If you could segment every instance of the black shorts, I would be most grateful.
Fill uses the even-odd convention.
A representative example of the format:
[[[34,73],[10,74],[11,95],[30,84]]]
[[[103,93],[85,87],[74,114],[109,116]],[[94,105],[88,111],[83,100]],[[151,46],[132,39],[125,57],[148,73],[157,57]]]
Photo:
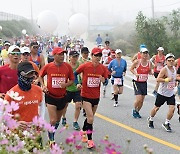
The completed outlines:
[[[158,72],[154,72],[154,77],[157,78],[159,73]]]
[[[116,86],[120,87],[123,86],[123,79],[121,77],[122,84]],[[111,79],[111,84],[114,85],[114,77],[112,81]]]
[[[67,91],[67,102],[69,103],[73,100],[74,103],[79,102],[83,101],[82,100],[82,99],[80,95],[80,91],[73,92]]]
[[[137,95],[147,95],[147,82],[138,82],[134,80],[133,80],[134,94]]]
[[[85,101],[91,103],[93,107],[96,105],[98,105],[100,100],[98,97],[98,99],[94,99],[83,97],[82,98],[82,104],[84,100]]]
[[[57,110],[61,110],[64,109],[65,105],[66,107],[67,101],[67,97],[65,96],[62,98],[55,98],[47,94],[45,94],[45,102],[48,104],[53,105],[57,107]]]
[[[161,95],[158,93],[156,98],[155,105],[155,106],[159,107],[165,103],[166,101],[167,103],[167,105],[175,105],[175,95],[174,95],[170,97],[168,97]]]

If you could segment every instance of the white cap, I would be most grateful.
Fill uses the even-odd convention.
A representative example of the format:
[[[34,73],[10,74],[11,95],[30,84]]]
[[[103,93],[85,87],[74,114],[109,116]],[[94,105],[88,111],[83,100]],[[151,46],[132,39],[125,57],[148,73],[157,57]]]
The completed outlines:
[[[175,57],[172,53],[168,53],[165,57],[166,60],[169,58],[173,57],[174,59]]]
[[[122,50],[118,49],[116,49],[115,53],[118,54],[118,53],[122,53]]]
[[[164,51],[164,48],[162,47],[160,47],[156,50],[160,51]]]
[[[8,54],[12,53],[15,49],[18,49],[20,52],[20,50],[19,46],[15,45],[11,45],[13,46],[10,46],[8,50]]]
[[[10,42],[8,42],[8,41],[4,43],[4,46],[7,45],[11,46],[9,45],[11,45]]]
[[[147,48],[141,48],[140,52],[143,52],[141,53],[145,52],[149,52]]]
[[[31,52],[29,48],[30,47],[22,47],[20,50],[20,51],[22,54],[25,53],[30,53]]]

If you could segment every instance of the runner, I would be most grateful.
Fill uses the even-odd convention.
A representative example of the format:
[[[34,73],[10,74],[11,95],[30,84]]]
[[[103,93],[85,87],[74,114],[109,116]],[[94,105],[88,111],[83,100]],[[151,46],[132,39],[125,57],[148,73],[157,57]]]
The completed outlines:
[[[90,60],[89,53],[89,49],[87,47],[83,47],[81,50],[81,56],[79,60],[80,64],[79,62],[80,65],[86,63],[86,62],[90,62],[91,58]],[[83,116],[86,117],[86,114],[84,108],[83,111]],[[81,77],[82,79],[82,74]]]
[[[10,46],[8,50],[9,64],[5,65],[1,67],[0,68],[0,98],[4,98],[5,95],[7,91],[11,89],[12,87],[16,85],[18,80],[17,71],[17,67],[20,60],[20,54],[21,56],[20,49],[18,46],[14,45],[13,45],[11,46]]]
[[[18,110],[12,112],[12,114],[17,116],[18,114],[18,119],[19,127],[20,129],[25,130],[29,127],[32,127],[31,124],[33,120],[33,118],[37,116],[41,116],[41,112],[40,108],[42,100],[42,90],[41,88],[37,86],[32,84],[33,80],[36,75],[35,76],[35,71],[31,63],[27,62],[22,62],[18,64],[18,84],[16,85],[7,92],[5,96],[5,101],[6,99],[9,103],[14,102],[18,103],[19,107]],[[37,136],[38,133],[39,139],[38,141],[39,143],[42,148],[42,138],[40,132],[41,131],[38,131],[34,130]],[[16,92],[16,96],[15,98],[15,94]]]
[[[45,92],[45,100],[47,107],[49,115],[50,123],[53,127],[54,125],[56,130],[57,129],[59,125],[59,124],[62,114],[67,102],[66,93],[66,87],[70,86],[72,83],[73,85],[74,77],[73,71],[71,66],[65,62],[64,61],[64,54],[66,51],[59,47],[57,47],[52,50],[54,57],[54,62],[49,63],[44,66],[40,72],[39,77],[40,75],[40,80],[42,84],[43,91]],[[55,132],[48,132],[48,134],[50,142],[50,146],[55,143],[54,138]],[[46,74],[47,76],[47,86],[45,86],[43,82],[43,78]]]
[[[40,45],[36,42],[31,42],[30,47],[31,52],[30,61],[34,62],[38,67],[40,70],[45,64],[45,62],[43,54],[42,54],[38,52],[39,46]]]
[[[157,50],[158,53],[151,58],[150,60],[154,66],[154,76],[156,79],[161,69],[164,67],[165,63],[164,49],[163,47],[159,47]],[[153,92],[153,94],[156,98],[157,94],[157,91],[159,86],[159,82],[156,82],[156,84],[155,88]]]
[[[87,115],[87,117],[84,122],[83,129],[83,131],[88,131],[88,135],[87,133],[88,139],[87,144],[87,148],[91,148],[95,147],[94,141],[92,139],[93,123],[94,119],[94,115],[97,109],[99,101],[100,95],[100,86],[101,82],[105,82],[105,78],[106,80],[108,76],[107,72],[107,68],[101,64],[100,65],[100,61],[102,56],[102,50],[99,48],[93,48],[92,51],[91,56],[92,54],[92,62],[88,62],[84,64],[80,65],[74,73],[77,79],[77,74],[83,73],[83,76],[81,94],[83,102],[83,108],[84,108]]]
[[[114,56],[116,55],[114,50],[111,50],[110,54],[106,60],[104,61],[103,65],[107,67],[107,69],[109,64],[113,59],[117,58]],[[103,84],[103,97],[105,97],[106,92],[106,88],[108,83],[107,81],[107,84]],[[114,99],[114,93],[113,86],[111,86],[112,98],[110,99]],[[108,75],[108,79],[112,78],[111,77],[111,73],[109,70]]]
[[[80,64],[82,64],[90,61],[89,54],[89,49],[87,47],[83,47],[81,50],[81,56],[79,60]]]
[[[110,44],[110,42],[109,41],[105,41],[105,46],[102,51],[102,64],[103,64],[105,60],[106,62],[106,58],[107,59],[109,55],[111,50],[109,46]]]
[[[141,49],[141,59],[137,60],[134,61],[130,69],[130,71],[134,74],[133,83],[134,90],[136,97],[134,104],[134,108],[132,112],[132,116],[135,118],[141,118],[139,112],[143,105],[144,99],[147,94],[147,86],[148,74],[152,74],[151,63],[148,59],[149,59],[149,52],[146,48],[142,48],[144,49]]]
[[[14,101],[19,104],[19,108],[18,110],[13,112],[12,114],[15,115],[15,114],[19,114],[19,120],[20,128],[22,129],[26,129],[35,116],[39,116],[40,114],[38,111],[38,106],[40,106],[42,99],[42,92],[41,88],[37,86],[32,84],[33,80],[35,76],[35,71],[31,63],[29,62],[20,62],[18,66],[18,84],[16,85],[7,92],[5,96],[5,100],[7,100],[10,104],[13,100]],[[13,95],[14,92],[18,93],[18,98],[14,98]]]
[[[108,65],[108,69],[111,73],[112,77],[111,81],[113,86],[114,92],[114,97],[115,101],[114,103],[114,107],[117,107],[118,105],[118,94],[122,94],[123,92],[123,76],[125,76],[127,68],[127,62],[123,59],[121,58],[122,54],[122,51],[119,49],[118,48],[115,52],[116,54],[116,58],[110,62],[109,67]]]
[[[82,100],[80,94],[80,89],[76,89],[78,88],[76,86],[74,82],[72,85],[66,88],[67,92],[67,102],[70,103],[73,99],[73,101],[75,104],[75,110],[74,117],[73,128],[76,130],[80,130],[80,128],[78,122],[77,123],[80,114],[81,106],[81,102]],[[79,53],[76,51],[70,51],[69,56],[69,63],[73,69],[74,72],[78,67],[79,65],[78,59],[79,57]],[[62,118],[62,125],[65,126],[66,124],[66,118],[65,116],[68,105],[67,103],[65,110],[64,108],[64,110]],[[79,83],[81,83],[80,75],[79,77],[78,75]]]
[[[179,79],[180,77],[180,59],[179,57],[176,61],[177,69],[177,75]],[[179,120],[180,123],[180,104],[177,104],[177,107],[178,111],[177,112],[179,116],[178,120]],[[178,94],[180,100],[180,80],[178,80]]]
[[[4,44],[4,48],[1,52],[2,61],[2,65],[10,64],[9,63],[8,50],[11,45],[9,41],[5,41]]]
[[[132,64],[135,60],[140,59],[141,59],[141,49],[146,48],[146,45],[145,44],[141,44],[139,48],[139,52],[134,55],[132,59]]]
[[[148,118],[148,127],[150,128],[154,128],[153,119],[160,107],[166,102],[169,107],[165,123],[162,124],[162,126],[167,132],[171,132],[170,121],[174,114],[175,106],[175,101],[174,88],[176,84],[176,79],[180,79],[180,78],[177,77],[176,69],[174,65],[175,60],[175,56],[171,53],[170,53],[166,55],[165,60],[167,65],[161,69],[161,70],[157,78],[157,82],[160,82],[154,107],[153,108],[151,111],[150,115]]]

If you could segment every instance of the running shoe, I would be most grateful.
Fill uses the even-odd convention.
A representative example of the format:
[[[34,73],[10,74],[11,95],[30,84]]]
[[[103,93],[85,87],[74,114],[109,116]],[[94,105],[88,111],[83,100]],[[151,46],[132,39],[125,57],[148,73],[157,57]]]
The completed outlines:
[[[92,140],[88,140],[87,143],[87,148],[90,149],[95,147],[94,141]]]
[[[114,105],[114,107],[117,107],[118,106],[118,102],[115,102]]]
[[[149,116],[147,119],[148,123],[148,127],[154,129],[154,125],[152,119],[151,121]]]
[[[73,122],[73,128],[76,130],[80,130],[80,128],[78,122]]]
[[[67,124],[66,119],[67,118],[62,118],[62,125],[65,126]]]
[[[84,143],[86,143],[88,140],[86,131],[81,130],[80,133],[81,137],[82,135],[81,141]]]
[[[133,109],[132,112],[132,116],[135,118],[141,118],[141,117],[138,111],[137,111]]]
[[[167,132],[171,132],[172,130],[170,126],[170,123],[167,124],[163,123],[162,126]]]

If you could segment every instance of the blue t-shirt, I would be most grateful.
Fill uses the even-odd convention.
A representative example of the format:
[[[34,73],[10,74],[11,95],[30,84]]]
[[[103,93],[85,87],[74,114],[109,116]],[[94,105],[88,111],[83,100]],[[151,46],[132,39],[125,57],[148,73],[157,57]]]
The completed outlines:
[[[113,71],[117,72],[113,75],[112,76],[116,78],[122,78],[123,80],[123,72],[126,72],[127,68],[127,64],[126,60],[125,60],[121,58],[120,63],[121,64],[119,64],[117,59],[112,60],[108,66],[108,70],[112,72]]]

